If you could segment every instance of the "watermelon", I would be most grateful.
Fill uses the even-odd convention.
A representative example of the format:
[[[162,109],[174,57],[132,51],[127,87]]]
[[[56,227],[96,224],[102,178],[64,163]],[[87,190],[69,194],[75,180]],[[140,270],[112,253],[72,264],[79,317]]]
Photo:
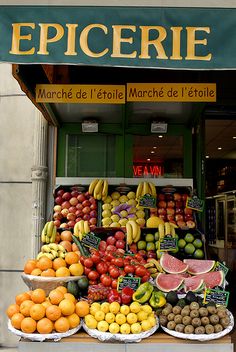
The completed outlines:
[[[209,260],[191,259],[184,259],[184,263],[188,265],[188,270],[187,268],[188,273],[192,274],[193,275],[197,275],[209,272],[210,271],[214,268],[215,264],[215,261],[213,260]]]
[[[161,273],[159,273],[156,278],[156,284],[158,288],[158,289],[164,292],[175,291],[180,287],[184,280],[184,278],[180,275],[176,275]]]
[[[163,253],[163,254],[160,259],[160,264],[165,272],[172,274],[179,274],[187,271],[188,267],[188,265],[180,260],[172,256],[167,253]]]
[[[221,286],[224,282],[224,275],[223,271],[213,271],[211,272],[205,273],[197,275],[198,278],[203,279],[205,284],[206,288],[213,288],[217,286]]]
[[[193,277],[185,278],[184,281],[184,291],[186,292],[190,291],[195,292],[197,292],[203,289],[204,285],[204,281],[203,279],[198,277],[199,276],[191,276]]]

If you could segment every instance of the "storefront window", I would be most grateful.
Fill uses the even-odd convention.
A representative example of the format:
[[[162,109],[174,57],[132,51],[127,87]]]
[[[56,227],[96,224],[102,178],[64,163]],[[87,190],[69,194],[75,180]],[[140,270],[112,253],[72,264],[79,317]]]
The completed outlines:
[[[133,153],[133,177],[157,178],[161,177],[170,178],[183,178],[183,136],[153,135],[150,136],[134,136]]]
[[[100,135],[96,134],[88,135],[81,135],[67,134],[66,139],[66,177],[114,177],[115,175],[115,136],[111,135]]]

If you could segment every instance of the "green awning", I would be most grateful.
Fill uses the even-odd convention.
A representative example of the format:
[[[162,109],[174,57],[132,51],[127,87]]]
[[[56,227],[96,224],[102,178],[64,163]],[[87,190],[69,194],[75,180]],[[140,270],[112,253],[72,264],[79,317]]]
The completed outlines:
[[[56,64],[137,67],[176,69],[195,69],[199,70],[232,69],[236,69],[236,8],[213,8],[127,7],[83,7],[47,6],[0,6],[0,61],[4,62],[30,64]]]

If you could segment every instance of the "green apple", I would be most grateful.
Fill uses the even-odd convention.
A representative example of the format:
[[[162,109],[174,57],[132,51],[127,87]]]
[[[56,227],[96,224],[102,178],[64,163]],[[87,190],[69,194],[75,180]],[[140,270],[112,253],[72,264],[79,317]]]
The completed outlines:
[[[154,242],[154,238],[155,239],[153,234],[152,233],[148,233],[147,235],[146,233],[145,240],[147,242]]]

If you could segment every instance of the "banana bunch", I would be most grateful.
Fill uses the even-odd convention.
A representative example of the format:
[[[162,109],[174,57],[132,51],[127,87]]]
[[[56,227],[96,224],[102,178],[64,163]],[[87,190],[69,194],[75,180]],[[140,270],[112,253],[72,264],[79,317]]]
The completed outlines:
[[[81,220],[77,222],[74,226],[74,231],[73,231],[75,236],[79,238],[80,242],[82,240],[83,236],[91,232],[90,231],[89,222],[87,220],[83,221],[85,220]]]
[[[141,229],[137,222],[133,220],[129,220],[126,224],[126,240],[128,245],[130,245],[134,242],[135,243],[139,241],[141,236]]]
[[[147,263],[143,265],[145,266],[144,267],[149,271],[151,277],[155,279],[156,278],[158,273],[163,272],[163,269],[160,264],[157,260],[153,258],[149,258]]]
[[[163,225],[162,223],[158,225],[159,239],[161,240],[166,236],[172,237],[175,238],[176,236],[175,228],[179,227],[173,223],[169,222],[165,222]]]
[[[107,198],[108,194],[108,184],[107,180],[99,179],[95,179],[90,183],[89,188],[88,190],[89,194],[93,195],[94,198],[98,200],[103,200]]]
[[[48,221],[44,226],[41,235],[41,241],[48,244],[50,243],[54,243],[56,238],[57,232],[57,227],[55,226],[53,221]]]
[[[157,193],[156,194],[156,189],[155,185],[151,182],[143,181],[138,184],[136,192],[136,198],[138,201],[139,197],[145,196],[143,195],[148,194],[149,194],[153,196],[154,197],[156,197]]]
[[[43,256],[45,256],[52,260],[58,257],[63,258],[65,258],[66,250],[62,245],[54,243],[48,243],[50,244],[43,245],[41,248],[41,250],[37,256],[37,260],[38,259]]]

